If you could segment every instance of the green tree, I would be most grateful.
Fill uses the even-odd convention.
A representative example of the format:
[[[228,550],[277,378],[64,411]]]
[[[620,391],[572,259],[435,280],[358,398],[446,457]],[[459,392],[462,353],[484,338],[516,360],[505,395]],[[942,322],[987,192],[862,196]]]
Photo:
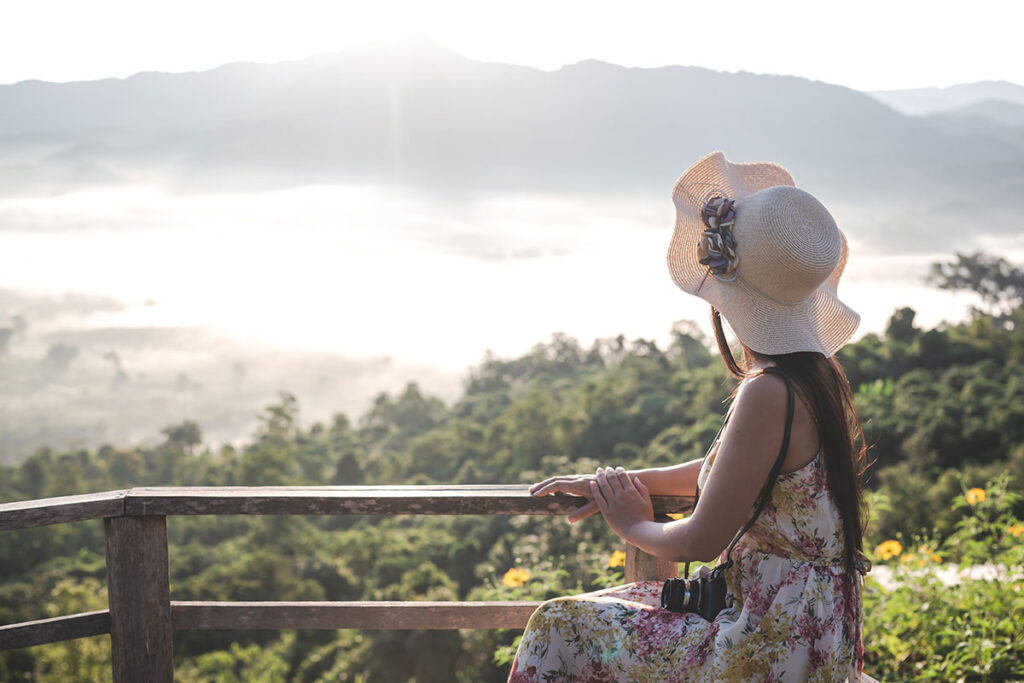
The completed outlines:
[[[888,322],[886,332],[886,337],[898,341],[906,343],[912,342],[917,332],[917,328],[914,327],[914,320],[916,313],[913,308],[903,307],[898,309],[893,313]]]
[[[160,431],[166,436],[168,444],[181,448],[187,452],[192,454],[194,447],[202,443],[202,433],[199,424],[191,420],[187,420],[177,425],[169,426]]]
[[[982,310],[972,307],[977,312],[984,312],[1001,319],[1006,319],[1024,304],[1024,270],[1013,265],[1002,257],[987,255],[981,252],[975,252],[967,254],[956,252],[954,261],[933,263],[925,281],[945,290],[965,290],[973,292],[979,296],[983,304]]]
[[[43,648],[40,655],[36,660],[35,671],[36,680],[41,682],[92,681],[112,681],[110,641],[107,637],[99,636],[65,641]],[[86,578],[80,581],[70,579],[59,582],[50,593],[49,599],[44,606],[47,616],[54,617],[103,609],[107,607],[106,591],[95,578]]]

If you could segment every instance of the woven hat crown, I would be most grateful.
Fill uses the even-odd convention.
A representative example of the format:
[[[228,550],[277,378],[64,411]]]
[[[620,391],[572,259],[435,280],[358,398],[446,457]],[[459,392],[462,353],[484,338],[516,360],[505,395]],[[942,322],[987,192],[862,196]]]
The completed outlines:
[[[676,211],[676,223],[666,257],[671,278],[683,291],[704,299],[721,312],[741,341],[753,350],[774,355],[813,350],[829,357],[849,340],[859,325],[860,316],[837,297],[837,287],[849,254],[846,238],[827,209],[814,196],[796,187],[792,176],[780,165],[768,162],[732,163],[719,150],[706,156],[687,169],[674,185],[672,196]]]
[[[737,201],[735,229],[742,278],[762,293],[780,302],[787,303],[802,301],[812,294],[836,268],[842,253],[842,239],[836,222],[824,206],[806,191],[792,186],[776,186],[763,189]]]

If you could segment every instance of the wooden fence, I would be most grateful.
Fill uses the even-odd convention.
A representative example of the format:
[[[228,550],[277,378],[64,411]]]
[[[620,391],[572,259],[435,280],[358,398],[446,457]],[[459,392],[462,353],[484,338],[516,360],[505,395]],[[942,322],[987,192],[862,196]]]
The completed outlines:
[[[581,503],[581,498],[560,494],[538,498],[531,496],[526,485],[494,485],[486,486],[290,487],[220,487],[140,488],[4,504],[0,505],[0,531],[96,519],[104,519],[109,609],[0,626],[0,650],[8,650],[109,633],[111,639],[113,678],[118,683],[132,681],[169,682],[173,680],[173,630],[321,629],[466,629],[523,628],[538,603],[525,601],[481,602],[187,602],[170,601],[166,517],[176,515],[379,515],[418,514],[495,515],[566,515]],[[667,578],[678,574],[678,564],[659,560],[632,546],[626,545],[625,581]],[[654,496],[655,514],[686,512],[692,505],[691,498]]]

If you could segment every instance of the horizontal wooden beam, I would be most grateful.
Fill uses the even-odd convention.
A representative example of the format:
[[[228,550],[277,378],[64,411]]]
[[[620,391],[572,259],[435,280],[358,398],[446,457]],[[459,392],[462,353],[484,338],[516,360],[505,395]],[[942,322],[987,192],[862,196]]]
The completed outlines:
[[[489,602],[400,602],[378,601],[330,602],[185,602],[171,601],[172,622],[174,630],[268,630],[291,629],[384,629],[399,630],[422,629],[523,629],[532,613],[540,603],[527,601]]]
[[[131,489],[125,499],[125,515],[218,515],[241,514],[290,515],[384,515],[407,514],[482,515],[565,515],[583,504],[583,498],[563,494],[537,497],[530,495],[527,485],[465,485],[458,486],[272,487],[160,487]],[[653,500],[656,513],[685,512],[692,507],[692,497],[655,496]]]
[[[222,630],[337,629],[343,628],[408,630],[413,629],[523,629],[539,602],[516,602],[215,602],[171,602],[171,611],[174,630]],[[109,611],[102,610],[0,627],[0,652],[109,633]],[[861,683],[879,683],[865,672],[860,679]]]
[[[0,626],[0,651],[12,650],[85,637],[107,634],[110,630],[109,610],[96,611],[8,625]]]
[[[6,503],[0,504],[0,530],[7,530],[97,519],[124,515],[126,490],[112,491]]]
[[[272,515],[384,515],[407,514],[482,515],[556,515],[567,514],[582,504],[584,499],[564,494],[536,497],[529,495],[528,485],[467,485],[459,486],[267,487],[152,487],[15,502],[0,504],[0,531],[128,515],[137,516],[257,514]],[[686,512],[693,506],[691,497],[655,496],[653,501],[656,514]]]

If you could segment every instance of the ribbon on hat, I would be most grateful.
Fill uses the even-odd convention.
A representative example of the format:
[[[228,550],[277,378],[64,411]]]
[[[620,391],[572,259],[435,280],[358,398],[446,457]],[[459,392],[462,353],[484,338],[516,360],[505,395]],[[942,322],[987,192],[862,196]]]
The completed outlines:
[[[698,259],[701,264],[707,266],[708,270],[697,289],[699,292],[710,273],[722,282],[731,282],[736,280],[738,276],[737,268],[739,261],[733,229],[735,218],[734,200],[718,195],[707,200],[701,210],[701,217],[705,227],[697,243]]]

